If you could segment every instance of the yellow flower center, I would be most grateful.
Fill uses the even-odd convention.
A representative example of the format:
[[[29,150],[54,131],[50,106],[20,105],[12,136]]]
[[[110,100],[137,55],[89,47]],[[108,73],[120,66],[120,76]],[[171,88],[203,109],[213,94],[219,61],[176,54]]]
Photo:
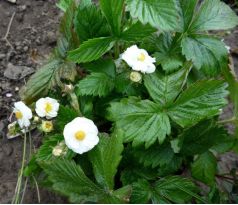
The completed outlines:
[[[53,108],[51,103],[47,102],[45,106],[45,110],[47,113],[51,112]]]
[[[23,114],[19,111],[17,111],[16,110],[15,115],[17,119],[22,119],[23,118]]]
[[[146,57],[145,54],[141,53],[140,54],[137,59],[138,59],[138,61],[144,62]]]
[[[75,134],[75,138],[80,141],[84,140],[84,139],[86,135],[84,131],[80,130],[81,131],[77,131]]]
[[[53,129],[53,125],[52,121],[43,121],[42,124],[42,130],[45,132],[51,132]]]
[[[50,129],[51,129],[53,125],[52,126],[52,122],[48,121],[46,122],[45,123],[45,128]]]

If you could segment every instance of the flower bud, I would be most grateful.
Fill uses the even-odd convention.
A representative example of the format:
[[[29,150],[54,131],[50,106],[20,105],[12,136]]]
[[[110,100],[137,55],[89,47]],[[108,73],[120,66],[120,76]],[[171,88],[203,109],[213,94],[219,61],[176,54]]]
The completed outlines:
[[[66,146],[65,142],[63,141],[59,143],[53,148],[52,153],[54,156],[58,157],[64,155],[66,155],[68,148]]]
[[[41,119],[37,116],[34,116],[33,121],[34,123],[38,123],[40,120]]]
[[[57,146],[53,148],[52,153],[53,155],[57,157],[60,156],[61,156],[62,152],[63,154],[63,149],[59,146]]]
[[[52,131],[53,129],[53,125],[52,121],[42,121],[42,126],[41,124],[42,131],[48,133]]]
[[[63,92],[66,93],[70,93],[74,90],[74,86],[71,84],[65,84],[64,87]]]
[[[130,80],[134,82],[140,82],[142,78],[142,75],[138,72],[134,71],[130,73]]]
[[[17,126],[16,128],[17,124],[17,121],[16,121],[12,122],[12,123],[8,125],[8,133],[11,135],[15,135],[17,132]]]

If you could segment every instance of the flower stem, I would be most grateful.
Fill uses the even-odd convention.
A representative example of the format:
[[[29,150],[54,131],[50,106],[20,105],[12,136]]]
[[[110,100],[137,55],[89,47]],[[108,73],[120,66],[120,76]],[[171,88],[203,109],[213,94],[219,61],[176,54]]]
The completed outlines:
[[[236,117],[233,117],[231,118],[219,121],[218,122],[218,123],[223,124],[232,123],[237,121]]]
[[[22,181],[24,168],[25,163],[26,151],[26,144],[27,140],[26,131],[24,133],[24,139],[23,150],[22,163],[21,168],[19,173],[16,187],[15,191],[15,195],[14,195],[12,203],[16,204],[20,203],[20,193],[22,185]]]

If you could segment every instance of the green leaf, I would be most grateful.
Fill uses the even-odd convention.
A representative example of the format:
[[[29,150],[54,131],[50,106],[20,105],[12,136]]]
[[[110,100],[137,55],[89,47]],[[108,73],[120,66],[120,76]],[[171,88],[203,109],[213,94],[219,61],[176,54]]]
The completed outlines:
[[[70,198],[69,199],[69,200],[74,199],[74,203],[77,195],[77,202],[79,203],[92,202],[98,202],[100,198],[104,195],[102,189],[94,183],[85,175],[83,171],[79,165],[76,165],[74,161],[72,161],[61,159],[57,159],[49,163],[42,163],[41,166],[49,177],[49,179],[53,184],[53,189],[58,192]]]
[[[147,149],[142,148],[134,151],[134,155],[138,158],[140,163],[143,163],[144,166],[150,166],[153,168],[170,164],[174,156],[174,153],[169,143],[164,143],[161,145],[154,145]]]
[[[90,152],[89,153],[89,158],[92,164],[94,172],[97,182],[109,190],[113,190],[114,186],[114,178],[117,172],[117,169],[122,157],[121,154],[123,150],[123,137],[122,133],[118,131],[118,132],[115,133],[110,137],[102,135],[100,137],[100,141],[96,148]]]
[[[203,80],[205,81],[200,81],[193,84],[186,90],[184,91],[176,101],[169,109],[168,114],[172,120],[181,126],[184,127],[193,125],[206,118],[210,118],[219,114],[220,114],[220,109],[228,103],[225,98],[228,94],[227,89],[226,91],[227,84],[222,81],[216,80]]]
[[[130,198],[132,190],[132,189],[131,185],[126,185],[128,186],[125,186],[114,191],[113,194],[115,196],[120,199],[124,200],[125,203],[129,203]]]
[[[169,177],[166,177],[159,180],[152,186],[149,182],[145,180],[141,180],[136,183],[133,184],[133,190],[131,200],[132,203],[157,203],[155,204],[162,203],[182,203],[189,202],[196,194],[197,189],[195,185],[188,179],[177,176],[173,176]]]
[[[198,156],[198,157],[192,165],[192,176],[196,179],[206,184],[211,185],[215,183],[215,177],[217,166],[217,162],[215,156],[210,152],[206,152],[202,154]]]
[[[76,91],[77,95],[81,95],[82,96],[86,95],[98,96],[100,97],[108,95],[113,89],[114,87],[113,79],[111,77],[104,73],[99,73],[92,73],[84,78],[84,79],[79,81],[76,86]]]
[[[164,71],[169,72],[171,72],[178,69],[179,67],[183,65],[184,59],[182,55],[181,54],[181,48],[179,43],[178,45],[176,38],[178,37],[172,37],[172,35],[168,33],[165,33],[160,35],[156,42],[156,47],[157,47],[156,51],[154,55],[156,58],[157,64],[161,64],[162,67]]]
[[[73,203],[121,203],[125,202],[123,198],[119,198],[119,196],[123,197],[123,194],[119,195],[117,191],[110,193],[105,190],[96,184],[90,179],[87,177],[80,166],[74,163],[76,162],[63,159],[57,159],[50,162],[41,162],[40,164],[43,169],[48,176],[49,180],[53,183],[52,189],[65,196],[69,197],[69,201]]]
[[[114,61],[111,59],[100,59],[91,63],[88,63],[83,65],[85,69],[91,72],[98,73],[104,73],[111,77],[111,78],[115,78],[116,74],[116,67]]]
[[[67,8],[66,12],[64,14],[60,22],[60,30],[61,38],[63,38],[66,40],[67,44],[67,48],[64,49],[67,51],[70,49],[73,49],[79,45],[78,39],[76,34],[74,30],[74,27],[73,22],[76,10],[76,5],[74,1],[71,1]],[[64,55],[63,57],[65,58],[66,56]]]
[[[211,148],[216,145],[218,146],[221,143],[219,142],[224,143],[224,139],[226,139],[227,141],[228,135],[228,134],[226,130],[222,127],[215,126],[213,121],[204,121],[184,131],[180,137],[179,137],[182,142],[180,153],[185,155],[192,156],[196,154],[201,154],[207,151]]]
[[[96,5],[87,6],[82,8],[81,5],[78,8],[74,21],[75,29],[78,36],[81,42],[94,38],[101,37],[109,36],[109,29],[108,29],[106,20]]]
[[[155,143],[157,139],[161,143],[165,140],[166,135],[170,134],[171,129],[169,119],[166,113],[162,113],[161,107],[151,101],[147,100],[136,101],[131,98],[125,99],[120,102],[111,103],[111,107],[109,109],[109,118],[116,122],[116,126],[120,129],[124,130],[125,134],[124,141],[127,142],[133,141],[133,145],[136,146],[145,143],[145,146],[148,147]]]
[[[146,37],[147,37],[153,33],[157,31],[157,30],[152,27],[148,24],[144,25],[140,22],[139,21],[130,26],[127,30],[123,31],[122,36],[121,34],[121,39],[125,40],[130,42],[131,41],[133,42],[138,41]]]
[[[194,20],[190,29],[191,32],[198,32],[210,30],[215,30],[230,29],[238,25],[238,19],[237,15],[233,12],[231,8],[223,2],[219,0],[204,0],[204,1],[197,15]]]
[[[144,24],[148,23],[152,25],[153,27],[158,28],[164,31],[173,30],[175,30],[178,26],[178,15],[175,2],[174,0],[156,0],[158,1],[150,0],[126,0],[127,8],[133,18],[137,18]]]
[[[115,36],[119,36],[121,32],[121,26],[122,16],[123,10],[124,0],[100,0],[100,5],[101,9],[105,16],[107,20],[111,27],[112,32]]]
[[[194,14],[198,0],[179,0],[178,3],[178,7],[180,10],[180,14],[181,24],[180,26],[181,32],[186,32],[191,24]]]
[[[121,73],[116,76],[115,81],[115,90],[120,93],[125,94],[127,95],[125,96],[139,96],[141,93],[141,87],[137,85],[139,84],[137,83],[133,83],[130,79],[130,72],[128,71]]]
[[[75,49],[76,50],[69,51],[68,58],[73,61],[79,63],[91,62],[91,61],[99,59],[100,57],[110,50],[113,46],[115,41],[110,37],[100,37],[102,38],[97,38],[91,39],[87,41],[83,42],[83,44],[81,44],[79,48]]]
[[[57,4],[56,2],[56,6],[62,10],[63,12],[67,12],[66,11],[71,4],[74,0],[60,0]]]
[[[184,55],[185,55],[187,60],[191,60],[195,63],[194,64],[197,69],[202,69],[203,72],[208,75],[213,76],[219,74],[222,70],[227,64],[227,57],[228,53],[224,43],[221,41],[215,38],[203,35],[193,35],[195,36],[183,38],[182,43],[182,51]]]
[[[164,76],[156,72],[152,74],[144,76],[144,83],[150,95],[154,101],[159,103],[164,106],[167,106],[173,102],[182,90],[183,86],[186,81],[189,69],[185,68],[187,69],[182,69],[175,73],[168,75]]]
[[[60,105],[60,107],[58,113],[57,119],[55,123],[55,128],[58,132],[62,132],[64,128],[65,125],[70,122],[77,117],[79,117],[77,113],[77,112],[72,109],[71,108]]]
[[[50,59],[44,66],[39,69],[36,73],[32,75],[25,86],[21,89],[20,93],[21,99],[27,103],[28,104],[30,104],[39,98],[45,96],[49,91],[49,90],[57,85],[61,86],[61,79],[65,79],[73,81],[76,75],[75,64],[70,62],[65,62],[59,59]]]
[[[87,7],[92,5],[92,0],[80,0],[80,2],[79,6],[82,8]]]

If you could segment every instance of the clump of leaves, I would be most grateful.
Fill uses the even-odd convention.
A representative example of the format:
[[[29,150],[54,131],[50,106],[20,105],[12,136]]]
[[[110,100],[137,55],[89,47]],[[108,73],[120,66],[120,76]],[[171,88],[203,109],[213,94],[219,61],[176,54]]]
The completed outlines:
[[[211,203],[234,202],[234,196],[218,185],[221,179],[228,181],[233,189],[237,188],[237,172],[222,173],[218,165],[218,155],[232,150],[237,152],[238,126],[238,83],[229,63],[229,53],[223,41],[213,35],[210,31],[230,29],[238,25],[238,18],[228,5],[219,0],[205,0],[201,2],[197,0],[100,0],[97,5],[90,0],[60,0],[57,5],[64,13],[60,26],[61,33],[56,47],[49,62],[32,76],[21,93],[22,99],[29,104],[41,97],[51,95],[58,99],[61,105],[53,134],[48,134],[42,145],[34,156],[25,170],[25,176],[34,176],[40,184],[68,197],[70,202],[79,203],[157,203]],[[65,155],[56,157],[52,153],[53,148],[63,139],[63,127],[77,116],[84,116],[93,120],[101,131],[99,144],[85,155],[74,154],[69,149]],[[131,68],[120,60],[120,54],[133,44],[148,51],[150,55],[156,57],[156,72],[149,74],[142,74],[142,79],[135,82],[130,79]],[[230,99],[234,105],[234,117],[220,122],[218,117]],[[223,125],[228,122],[233,122],[237,129],[232,135]],[[205,185],[207,190],[201,190],[200,183]]]

